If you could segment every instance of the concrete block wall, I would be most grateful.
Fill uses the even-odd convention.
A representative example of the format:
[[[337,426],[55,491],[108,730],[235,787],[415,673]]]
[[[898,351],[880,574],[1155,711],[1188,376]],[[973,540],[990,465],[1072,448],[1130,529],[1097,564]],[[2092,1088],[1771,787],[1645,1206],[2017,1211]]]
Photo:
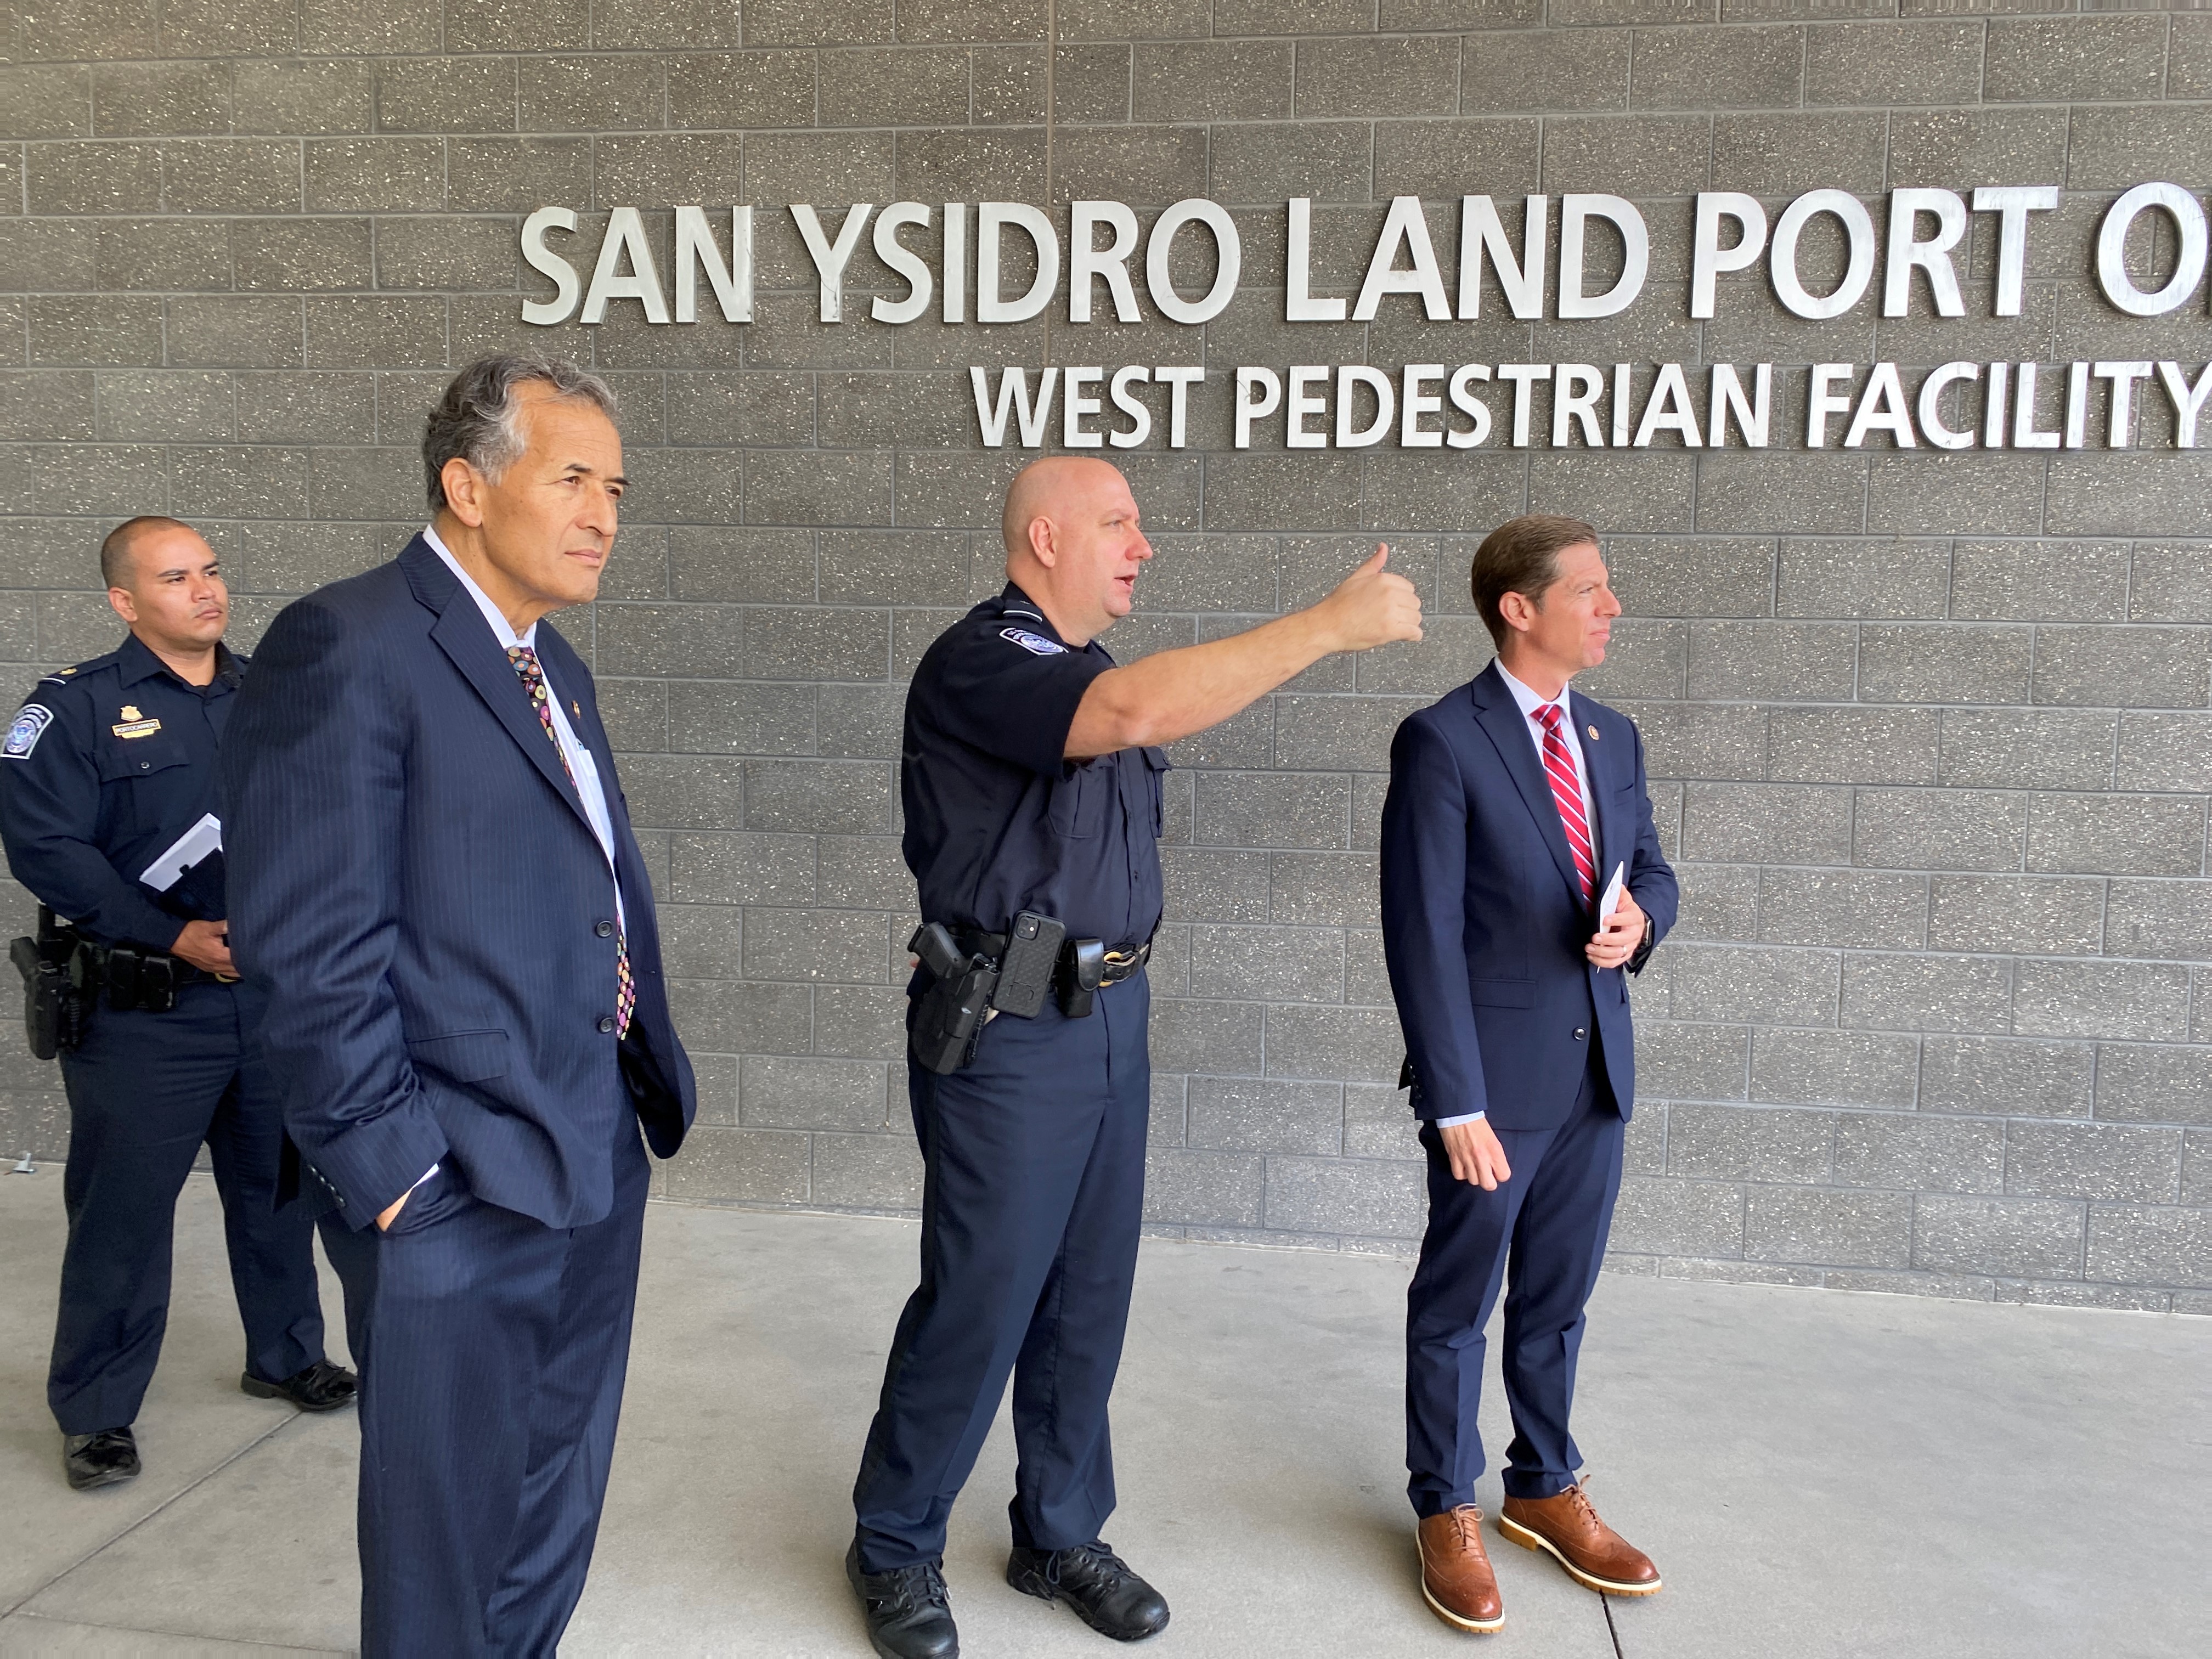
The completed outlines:
[[[967,365],[1205,362],[1190,448],[1124,457],[1158,544],[1121,653],[1209,637],[1312,600],[1382,538],[1431,606],[1423,644],[1326,664],[1175,755],[1158,958],[1151,1224],[1191,1237],[1402,1251],[1419,1236],[1424,1201],[1375,920],[1375,835],[1391,728],[1486,659],[1464,574],[1480,534],[1522,509],[1571,510],[1598,522],[1630,617],[1588,687],[1643,723],[1661,827],[1684,879],[1683,923],[1635,991],[1644,1080],[1613,1244],[1621,1270],[2212,1312],[2212,474],[2144,394],[2136,453],[1729,452],[1231,450],[1225,371],[1242,362],[1775,360],[1782,432],[1812,360],[2212,356],[2203,300],[2154,322],[2120,318],[2089,279],[2096,217],[2118,190],[2148,179],[2212,184],[2212,15],[2016,0],[76,0],[10,11],[0,99],[0,661],[19,681],[112,645],[93,550],[120,516],[167,510],[201,525],[228,561],[243,642],[291,595],[389,556],[420,518],[419,419],[453,365],[512,343],[592,363],[618,386],[636,487],[602,603],[561,624],[591,655],[666,915],[670,968],[704,1091],[701,1130],[661,1184],[680,1199],[896,1212],[917,1201],[897,1023],[912,888],[896,853],[896,755],[904,678],[933,634],[996,582],[998,490],[1020,457],[978,447]],[[1355,286],[1389,196],[1605,190],[1636,198],[1652,225],[1655,289],[1681,289],[1693,191],[1735,188],[1779,204],[1805,188],[2059,183],[2018,319],[1990,315],[1990,250],[1978,223],[1966,319],[1790,318],[1747,279],[1711,323],[1657,293],[1614,319],[1434,325],[1398,298],[1370,325],[1280,323],[1284,198],[1313,197],[1320,290]],[[851,201],[1119,198],[1141,216],[1194,194],[1230,204],[1245,229],[1245,295],[1213,325],[823,325],[786,203]],[[761,290],[752,325],[525,326],[520,218],[543,205],[641,208],[658,234],[673,203],[757,204]],[[54,1074],[18,1051],[0,1081],[7,1150],[64,1151]],[[851,287],[894,286],[863,248]]]

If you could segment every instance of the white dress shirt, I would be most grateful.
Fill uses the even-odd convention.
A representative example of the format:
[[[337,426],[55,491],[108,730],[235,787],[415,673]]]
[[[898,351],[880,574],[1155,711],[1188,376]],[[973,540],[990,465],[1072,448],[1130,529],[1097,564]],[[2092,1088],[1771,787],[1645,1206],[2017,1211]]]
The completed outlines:
[[[559,690],[541,658],[540,671],[544,674],[556,739],[573,775],[588,820],[607,860],[611,878],[615,872],[615,844],[600,773],[588,748],[578,738],[563,709]],[[471,597],[503,652],[521,645],[535,651],[536,623],[519,636],[502,613],[449,550],[431,525],[422,530],[423,538]],[[625,922],[617,878],[614,895],[618,927]],[[441,1165],[434,1164],[413,1186],[418,1187],[438,1173]]]
[[[550,672],[541,660],[555,736],[575,781],[584,810],[609,865],[611,876],[615,869],[615,846],[599,770],[589,750],[575,734]],[[425,526],[422,536],[472,598],[503,652],[525,646],[535,653],[536,623],[518,636],[506,617],[443,543],[433,526]],[[617,883],[616,899],[619,916],[621,901]]]
[[[1579,791],[1585,823],[1590,826],[1595,836],[1595,818],[1584,754],[1575,732],[1571,706],[1565,686],[1556,698],[1547,700],[1499,665],[1497,670],[1524,715],[1523,730],[1528,733],[1542,767],[1546,726],[1540,711],[1556,704],[1562,714],[1562,740],[1571,758]],[[1480,1111],[1436,1119],[1438,1128],[1476,1121],[1486,1115]]]

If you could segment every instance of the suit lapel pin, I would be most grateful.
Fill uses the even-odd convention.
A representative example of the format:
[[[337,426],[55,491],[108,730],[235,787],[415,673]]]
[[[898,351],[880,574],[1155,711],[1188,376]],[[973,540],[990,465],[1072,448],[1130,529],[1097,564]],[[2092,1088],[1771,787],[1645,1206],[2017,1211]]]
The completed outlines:
[[[1600,733],[1598,729],[1593,723],[1586,726],[1587,734],[1593,742],[1600,739]]]
[[[579,702],[572,699],[572,714],[575,718],[580,719],[580,709]]]

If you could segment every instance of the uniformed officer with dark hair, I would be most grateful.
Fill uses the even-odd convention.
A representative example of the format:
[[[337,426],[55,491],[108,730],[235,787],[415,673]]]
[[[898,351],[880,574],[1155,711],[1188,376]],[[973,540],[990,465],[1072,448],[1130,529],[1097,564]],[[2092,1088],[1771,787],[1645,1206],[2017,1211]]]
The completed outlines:
[[[69,1227],[47,1397],[64,1437],[64,1472],[79,1490],[130,1480],[140,1468],[132,1427],[157,1362],[168,1309],[174,1203],[204,1142],[222,1202],[232,1278],[246,1335],[243,1391],[321,1412],[352,1403],[355,1377],[325,1358],[308,1208],[277,1200],[283,1139],[278,1098],[256,1042],[258,1001],[236,975],[227,941],[215,760],[245,665],[222,645],[229,599],[214,555],[203,538],[176,519],[149,516],[130,520],[106,537],[100,555],[110,603],[131,630],[118,650],[41,679],[0,742],[0,830],[12,872],[62,923],[42,919],[41,945],[67,963],[77,1042],[59,1053],[72,1129],[63,1186]]]
[[[1009,584],[937,639],[915,671],[906,706],[902,753],[905,858],[919,884],[921,919],[908,1012],[910,1103],[926,1168],[920,1284],[900,1317],[855,1490],[856,1535],[846,1563],[877,1652],[889,1659],[951,1659],[958,1645],[940,1566],[948,1516],[1012,1376],[1018,1460],[1007,1582],[1025,1594],[1066,1601],[1092,1627],[1119,1640],[1141,1639],[1165,1627],[1168,1606],[1098,1535],[1115,1504],[1107,1403],[1119,1361],[1139,1241],[1150,1086],[1145,965],[1161,913],[1162,745],[1219,723],[1326,655],[1421,636],[1416,591],[1376,553],[1320,604],[1233,637],[1115,665],[1097,638],[1132,608],[1134,583],[1151,551],[1127,480],[1102,459],[1057,456],[1032,464],[1011,485],[1003,517]]]

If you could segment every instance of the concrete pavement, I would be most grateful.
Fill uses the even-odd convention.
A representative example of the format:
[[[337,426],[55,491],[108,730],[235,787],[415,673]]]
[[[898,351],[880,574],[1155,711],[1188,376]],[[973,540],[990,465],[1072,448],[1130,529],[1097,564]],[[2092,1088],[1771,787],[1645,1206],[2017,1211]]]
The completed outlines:
[[[2197,1655],[2212,1618],[2212,1320],[1629,1278],[1603,1282],[1583,1358],[1577,1425],[1601,1511],[1659,1560],[1668,1589],[1648,1601],[1607,1603],[1492,1534],[1509,1625],[1489,1639],[1448,1632],[1419,1603],[1402,1483],[1399,1336],[1406,1262],[1163,1242],[1146,1245],[1115,1417],[1122,1504],[1107,1536],[1171,1598],[1175,1623],[1148,1650],[1166,1656],[1368,1658],[1476,1651],[1539,1659],[1825,1659],[1825,1656]],[[902,1222],[654,1205],[623,1437],[592,1578],[565,1652],[855,1657],[868,1651],[839,1565],[851,1522],[846,1498],[896,1309],[912,1284],[915,1229]],[[239,1348],[210,1183],[195,1176],[179,1218],[177,1297],[165,1359],[138,1426],[148,1472],[130,1486],[81,1495],[66,1489],[42,1387],[62,1228],[58,1169],[0,1182],[0,1655],[227,1655],[344,1651],[355,1629],[352,1416],[312,1419],[238,1393]],[[1012,1454],[1002,1422],[955,1517],[946,1568],[969,1659],[1101,1659],[1110,1650],[1065,1611],[1018,1596],[1000,1582]],[[1504,1413],[1492,1388],[1485,1433],[1502,1446]]]

